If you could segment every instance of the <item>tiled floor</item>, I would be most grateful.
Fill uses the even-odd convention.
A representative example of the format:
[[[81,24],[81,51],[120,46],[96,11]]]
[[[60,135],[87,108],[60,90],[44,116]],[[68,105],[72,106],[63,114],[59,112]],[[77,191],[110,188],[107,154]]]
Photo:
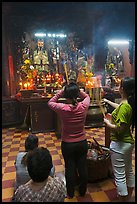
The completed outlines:
[[[21,130],[14,128],[6,128],[2,130],[2,202],[10,202],[13,194],[15,177],[15,172],[14,161],[18,152],[20,151],[24,151],[24,141],[28,134],[27,130]],[[107,179],[97,182],[88,184],[88,188],[85,197],[79,197],[77,191],[75,193],[75,197],[72,199],[65,199],[65,202],[111,202],[115,200],[116,200],[116,189],[113,178],[107,178]],[[55,167],[56,174],[59,176],[64,177],[64,161],[61,152],[60,145],[61,141],[56,136],[54,132],[49,132],[51,133],[40,133],[36,134],[39,138],[39,146],[43,146],[48,148],[51,153]],[[98,128],[86,129],[86,135],[88,140],[92,141],[93,136],[101,145],[105,145],[105,132],[104,127],[100,127],[102,128]],[[134,150],[133,158],[134,172],[135,170],[135,152]],[[135,195],[135,191],[133,196],[134,197]]]

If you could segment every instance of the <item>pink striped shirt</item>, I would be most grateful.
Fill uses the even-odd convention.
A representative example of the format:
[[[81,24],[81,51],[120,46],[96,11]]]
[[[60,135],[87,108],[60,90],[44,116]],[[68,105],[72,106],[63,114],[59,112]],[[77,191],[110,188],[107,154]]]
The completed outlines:
[[[87,111],[90,104],[90,99],[89,95],[84,92],[81,91],[80,94],[82,101],[77,103],[77,105],[73,106],[75,105],[69,104],[59,103],[58,100],[60,98],[63,96],[63,90],[59,91],[58,92],[58,93],[49,100],[48,103],[49,107],[53,110],[59,115],[62,125],[62,130],[61,135],[62,141],[67,142],[76,142],[81,141],[86,139],[85,134],[85,128],[84,128]]]

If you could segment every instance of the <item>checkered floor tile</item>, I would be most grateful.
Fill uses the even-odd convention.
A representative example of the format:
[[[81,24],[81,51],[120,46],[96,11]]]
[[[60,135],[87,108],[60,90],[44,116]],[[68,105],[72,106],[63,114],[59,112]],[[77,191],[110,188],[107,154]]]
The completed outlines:
[[[2,202],[10,202],[13,195],[15,178],[15,171],[14,162],[18,152],[20,151],[24,151],[24,143],[26,138],[28,134],[28,130],[22,130],[22,131],[16,128],[6,128],[2,129]],[[65,202],[110,202],[116,200],[116,189],[113,178],[108,178],[104,180],[100,180],[99,182],[92,183],[88,183],[88,188],[85,197],[79,197],[77,191],[75,191],[75,196],[71,199],[65,199]],[[52,156],[54,167],[55,165],[55,170],[56,174],[64,179],[64,161],[62,156],[60,147],[61,141],[61,140],[57,138],[54,132],[50,132],[46,133],[40,133],[36,134],[39,138],[39,146],[43,146],[48,148]],[[86,129],[86,134],[87,138],[89,141],[93,141],[93,136],[101,145],[105,145],[105,131],[104,127],[100,127],[102,128],[96,128]],[[133,160],[134,172],[135,170],[135,150],[133,156]],[[135,196],[135,192],[134,195],[132,196]]]

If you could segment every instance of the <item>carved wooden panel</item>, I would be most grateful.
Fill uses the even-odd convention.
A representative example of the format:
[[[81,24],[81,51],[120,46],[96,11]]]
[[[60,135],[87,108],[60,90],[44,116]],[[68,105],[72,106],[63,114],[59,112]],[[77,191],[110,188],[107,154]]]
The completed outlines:
[[[34,103],[30,105],[30,111],[31,127],[31,131],[35,133],[36,132],[41,132],[50,131],[54,130],[54,118],[55,114],[54,113],[48,106],[47,102],[43,102],[39,103]]]
[[[15,100],[4,100],[6,101],[2,101],[2,126],[11,125],[20,123],[20,116],[19,103]]]

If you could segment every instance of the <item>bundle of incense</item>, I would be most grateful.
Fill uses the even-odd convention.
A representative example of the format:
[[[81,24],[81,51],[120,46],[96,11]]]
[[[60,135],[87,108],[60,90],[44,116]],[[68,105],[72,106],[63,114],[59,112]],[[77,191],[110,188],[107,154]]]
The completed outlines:
[[[64,65],[64,69],[65,71],[67,84],[69,83],[67,70],[66,65],[65,63]]]
[[[102,113],[105,118],[105,111],[100,102],[99,100],[99,103],[98,103]]]
[[[93,139],[97,145],[99,150],[101,154],[104,154],[104,152],[102,148],[98,142],[96,141],[94,137],[93,138]]]
[[[101,91],[102,93],[102,88],[100,86],[100,94],[99,92],[100,97],[99,95],[100,101],[102,100],[102,95]]]
[[[99,101],[99,88],[97,86],[96,91],[96,100]]]
[[[94,102],[94,88],[92,88],[92,105]]]
[[[90,99],[92,96],[92,89],[90,87],[89,91]]]

